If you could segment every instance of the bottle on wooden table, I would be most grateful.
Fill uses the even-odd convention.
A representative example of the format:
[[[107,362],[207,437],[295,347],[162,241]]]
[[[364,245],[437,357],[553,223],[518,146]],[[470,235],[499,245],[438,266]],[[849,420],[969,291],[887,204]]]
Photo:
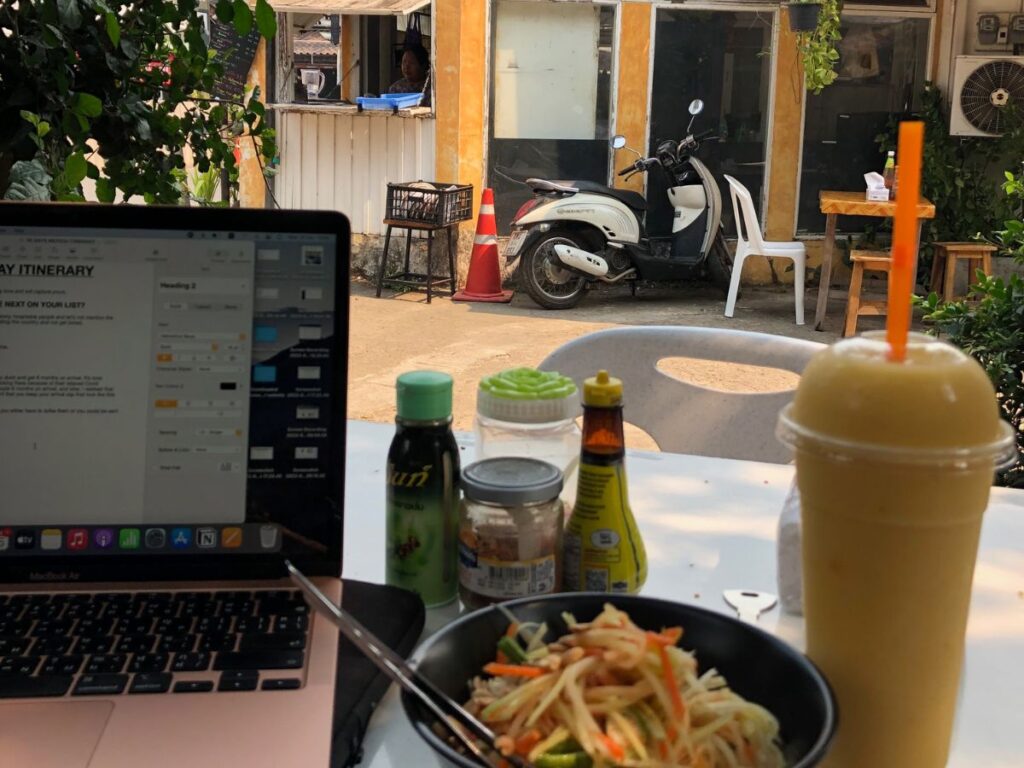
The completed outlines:
[[[459,451],[452,430],[452,378],[447,374],[429,371],[403,373],[397,380],[397,426],[387,460],[386,529],[386,583],[419,593],[427,607],[444,605],[455,600],[457,588],[457,553],[458,485],[460,473]]]
[[[609,376],[608,371],[599,371],[596,377],[586,379],[583,392],[584,422],[576,501],[564,535],[563,581],[565,591],[596,591],[622,593],[637,593],[647,578],[647,559],[644,544],[629,504],[625,464],[622,400],[622,382]]]
[[[884,184],[886,189],[890,190],[890,197],[894,186],[895,176],[895,152],[891,149],[887,154],[887,158],[885,163],[883,172]]]

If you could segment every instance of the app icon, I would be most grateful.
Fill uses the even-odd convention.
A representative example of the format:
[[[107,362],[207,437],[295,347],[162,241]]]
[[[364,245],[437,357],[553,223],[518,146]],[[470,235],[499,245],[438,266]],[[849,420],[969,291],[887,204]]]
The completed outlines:
[[[275,549],[278,545],[278,528],[274,525],[262,525],[260,528],[260,543],[262,548],[270,550]]]
[[[13,537],[13,532],[11,528],[0,528],[0,551],[5,551],[9,549],[11,545],[11,541]]]
[[[67,531],[66,544],[68,550],[76,551],[85,550],[88,546],[88,531],[83,528],[74,528]]]
[[[36,538],[35,530],[30,529],[18,529],[15,535],[14,544],[16,549],[26,550],[35,548]]]
[[[217,532],[215,528],[199,528],[197,531],[197,546],[200,548],[215,548],[217,545]]]
[[[40,538],[40,546],[42,550],[52,551],[60,549],[62,544],[62,532],[58,529],[51,528],[42,530]]]
[[[95,546],[101,549],[108,549],[114,544],[114,529],[106,528],[95,529],[93,533],[93,539]]]
[[[139,528],[122,528],[119,532],[119,549],[132,550],[139,548],[141,541],[141,533]]]
[[[242,543],[242,529],[239,527],[225,527],[221,533],[221,545],[225,548],[239,548]]]
[[[160,528],[150,528],[145,531],[145,546],[149,549],[162,549],[166,544],[166,533],[164,529]]]
[[[174,548],[179,549],[184,549],[190,547],[192,542],[192,530],[189,528],[173,528],[171,531],[171,543]]]

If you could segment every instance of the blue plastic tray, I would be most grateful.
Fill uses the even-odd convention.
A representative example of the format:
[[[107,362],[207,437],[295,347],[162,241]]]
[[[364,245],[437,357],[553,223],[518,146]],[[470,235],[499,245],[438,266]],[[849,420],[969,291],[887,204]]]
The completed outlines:
[[[393,94],[386,94],[380,97],[357,97],[357,103],[363,110],[381,110],[392,111],[396,109],[402,109],[417,106],[420,104],[423,98],[423,93],[397,93]]]

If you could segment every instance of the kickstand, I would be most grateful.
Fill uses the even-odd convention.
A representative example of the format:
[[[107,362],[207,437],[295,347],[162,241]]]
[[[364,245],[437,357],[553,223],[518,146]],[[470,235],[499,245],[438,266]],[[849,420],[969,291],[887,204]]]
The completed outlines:
[[[631,280],[630,283],[631,291],[631,295],[635,297],[637,293],[637,284],[636,280]]]

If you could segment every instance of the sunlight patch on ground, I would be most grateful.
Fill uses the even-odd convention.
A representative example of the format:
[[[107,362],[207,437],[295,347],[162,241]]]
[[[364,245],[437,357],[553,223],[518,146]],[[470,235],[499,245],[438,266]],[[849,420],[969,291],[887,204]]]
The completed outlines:
[[[782,369],[752,365],[728,363],[683,357],[669,357],[658,361],[657,369],[663,373],[680,381],[714,391],[760,393],[788,391],[794,389],[799,381],[799,375]]]

